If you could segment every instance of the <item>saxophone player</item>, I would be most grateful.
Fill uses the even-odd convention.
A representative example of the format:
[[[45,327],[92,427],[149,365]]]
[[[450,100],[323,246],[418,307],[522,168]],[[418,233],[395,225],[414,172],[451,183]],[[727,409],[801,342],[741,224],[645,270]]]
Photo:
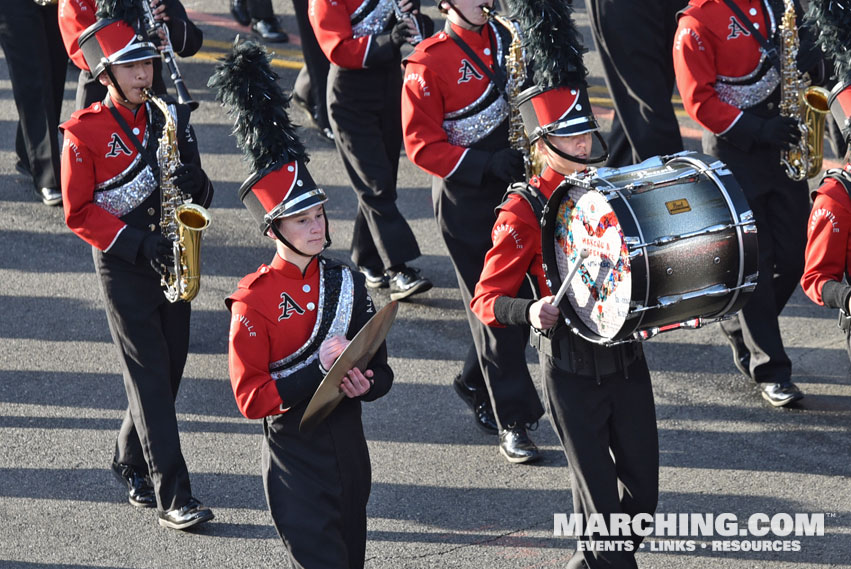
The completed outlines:
[[[442,0],[437,4],[448,20],[443,31],[421,42],[407,59],[402,94],[402,120],[406,152],[411,161],[432,176],[432,196],[435,215],[455,270],[472,337],[461,374],[452,383],[459,396],[470,406],[479,429],[499,436],[499,452],[511,463],[531,462],[539,458],[539,451],[527,432],[527,426],[536,422],[544,412],[526,364],[525,347],[528,343],[528,331],[521,328],[488,328],[468,309],[490,245],[495,209],[500,203],[508,184],[523,177],[523,154],[509,143],[509,98],[506,92],[507,60],[513,37],[503,25],[489,20],[480,6],[492,7],[492,0]]]
[[[773,2],[748,0],[692,0],[679,19],[673,52],[676,81],[686,112],[706,129],[703,139],[703,151],[722,160],[733,173],[743,189],[752,210],[758,233],[759,258],[757,287],[750,300],[736,318],[722,323],[721,327],[733,350],[734,363],[741,373],[756,382],[763,398],[774,407],[784,406],[803,398],[802,392],[792,381],[792,364],[784,348],[778,317],[795,289],[804,269],[804,253],[809,202],[807,182],[790,180],[780,162],[781,153],[799,141],[798,120],[780,115],[779,106],[782,87],[781,58],[768,55],[781,50],[777,32],[783,13],[783,9],[772,9]],[[820,63],[802,33],[797,60],[798,69],[809,71]]]
[[[175,529],[185,529],[213,518],[213,513],[192,496],[188,470],[181,451],[174,402],[182,376],[189,345],[190,305],[182,300],[171,304],[160,289],[160,267],[172,263],[172,242],[163,237],[160,228],[161,190],[156,156],[164,121],[163,114],[144,100],[143,90],[151,87],[154,72],[153,60],[160,57],[153,44],[139,39],[133,27],[121,19],[101,19],[80,36],[80,47],[95,77],[108,89],[107,99],[75,112],[63,126],[64,136],[61,176],[65,222],[74,233],[90,244],[112,338],[119,357],[129,404],[119,431],[111,467],[133,506],[156,508],[160,525]],[[189,108],[171,103],[170,110],[176,118],[175,136],[183,164],[173,173],[171,182],[200,205],[208,206],[214,189],[201,166],[195,134],[188,122]]]

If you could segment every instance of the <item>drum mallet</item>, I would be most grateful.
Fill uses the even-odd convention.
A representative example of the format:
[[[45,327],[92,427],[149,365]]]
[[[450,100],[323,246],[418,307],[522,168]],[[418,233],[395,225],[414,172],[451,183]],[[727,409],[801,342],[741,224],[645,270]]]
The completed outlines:
[[[566,293],[570,283],[575,276],[583,262],[589,255],[589,251],[583,247],[579,252],[577,262],[571,269],[567,276],[563,281],[552,302],[552,305],[558,306]]]

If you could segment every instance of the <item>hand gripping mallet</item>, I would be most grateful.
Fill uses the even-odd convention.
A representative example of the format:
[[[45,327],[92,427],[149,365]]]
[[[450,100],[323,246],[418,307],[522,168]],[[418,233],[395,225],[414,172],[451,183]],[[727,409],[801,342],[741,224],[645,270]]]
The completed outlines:
[[[558,306],[566,293],[570,283],[575,276],[582,264],[583,260],[589,256],[589,252],[586,248],[582,248],[579,252],[577,261],[563,281],[551,304],[555,306]]]

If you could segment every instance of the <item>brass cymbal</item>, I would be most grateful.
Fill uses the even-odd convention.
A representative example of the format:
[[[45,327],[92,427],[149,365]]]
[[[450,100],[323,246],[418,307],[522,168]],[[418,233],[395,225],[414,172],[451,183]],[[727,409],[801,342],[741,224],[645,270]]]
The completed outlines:
[[[375,354],[392,326],[398,309],[398,301],[392,301],[377,312],[355,336],[337,359],[315,392],[306,409],[300,424],[299,430],[305,432],[313,429],[332,412],[345,396],[340,389],[341,382],[349,370],[356,367],[362,371]]]

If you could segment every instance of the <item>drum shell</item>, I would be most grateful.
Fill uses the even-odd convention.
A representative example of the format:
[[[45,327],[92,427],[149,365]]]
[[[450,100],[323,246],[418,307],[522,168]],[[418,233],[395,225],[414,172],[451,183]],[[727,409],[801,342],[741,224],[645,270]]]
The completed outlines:
[[[751,220],[750,208],[742,191],[732,174],[712,157],[696,153],[683,153],[664,160],[658,157],[632,167],[605,171],[609,176],[591,179],[590,191],[602,193],[616,216],[625,241],[629,244],[632,289],[629,293],[629,312],[620,329],[614,335],[602,336],[583,322],[566,294],[559,308],[576,333],[592,342],[611,343],[631,339],[635,332],[698,318],[715,320],[740,310],[753,289],[736,289],[746,283],[756,281],[758,258],[756,230]],[[583,195],[582,191],[562,185],[553,193],[544,216],[542,235],[543,254],[548,278],[554,291],[562,284],[554,252],[554,211],[569,192],[574,198]]]

